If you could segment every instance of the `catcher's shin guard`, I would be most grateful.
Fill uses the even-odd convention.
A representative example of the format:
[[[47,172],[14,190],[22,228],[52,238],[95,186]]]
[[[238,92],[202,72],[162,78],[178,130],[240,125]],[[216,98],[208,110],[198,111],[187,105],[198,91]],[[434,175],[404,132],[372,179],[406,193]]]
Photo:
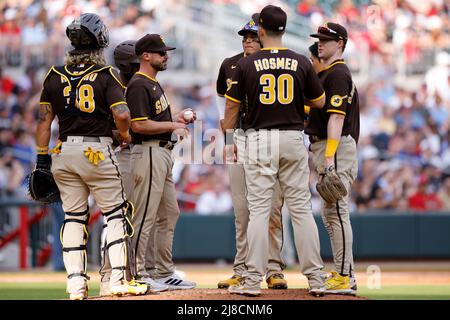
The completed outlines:
[[[129,239],[133,234],[133,229],[128,214],[132,215],[134,209],[131,203],[126,201],[112,210],[104,213],[107,221],[106,251],[108,254],[112,269],[110,281],[110,285],[113,286],[120,283],[127,278],[126,271],[131,272],[131,277],[134,277],[134,267],[128,264],[133,262],[132,252]]]
[[[68,274],[68,284],[75,281],[71,279],[82,277],[88,279],[86,272],[87,266],[87,245],[88,233],[86,227],[89,220],[89,214],[88,209],[86,211],[78,213],[70,212],[65,212],[65,219],[60,232],[60,238],[62,245],[64,265]],[[76,288],[72,288],[71,291],[76,290]]]

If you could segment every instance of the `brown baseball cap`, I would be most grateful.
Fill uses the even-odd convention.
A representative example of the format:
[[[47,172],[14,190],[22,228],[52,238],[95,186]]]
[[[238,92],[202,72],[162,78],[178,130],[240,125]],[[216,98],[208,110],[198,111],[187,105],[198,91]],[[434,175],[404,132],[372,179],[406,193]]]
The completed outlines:
[[[341,25],[336,23],[328,22],[324,26],[320,26],[316,34],[310,34],[311,37],[315,38],[331,40],[342,40],[347,43],[348,35],[346,29]]]
[[[158,34],[148,34],[138,40],[135,45],[135,52],[138,56],[145,52],[162,52],[177,49],[174,47],[170,47],[166,45],[162,36]]]
[[[287,20],[287,15],[280,7],[271,5],[266,5],[268,6],[264,7],[260,13],[259,19],[259,23],[264,29],[277,32],[285,31]]]

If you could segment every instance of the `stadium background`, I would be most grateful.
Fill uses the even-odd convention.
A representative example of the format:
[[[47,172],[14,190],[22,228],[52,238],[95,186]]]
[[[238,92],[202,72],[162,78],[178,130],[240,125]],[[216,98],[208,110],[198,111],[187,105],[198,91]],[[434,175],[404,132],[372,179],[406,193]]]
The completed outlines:
[[[306,55],[312,40],[308,35],[325,21],[336,21],[346,26],[351,36],[344,56],[353,73],[361,98],[361,137],[359,145],[360,174],[354,186],[351,205],[355,232],[355,261],[373,259],[408,260],[398,271],[414,269],[416,259],[422,260],[419,269],[439,272],[443,284],[450,284],[450,241],[448,233],[450,229],[450,32],[449,4],[443,0],[423,1],[309,0],[305,1],[225,0],[198,1],[154,0],[132,1],[22,0],[1,0],[0,8],[0,285],[24,273],[5,273],[30,268],[34,270],[62,270],[58,233],[64,215],[59,208],[42,208],[29,204],[24,179],[35,165],[34,136],[41,82],[49,66],[61,64],[68,45],[64,29],[79,13],[92,12],[100,14],[109,28],[110,42],[106,55],[110,64],[112,49],[123,40],[137,39],[147,33],[162,33],[167,43],[178,47],[170,56],[169,69],[158,76],[175,110],[191,106],[202,120],[203,130],[218,127],[218,113],[215,100],[215,81],[221,61],[241,50],[240,38],[236,33],[248,20],[251,15],[269,3],[281,5],[289,14],[285,45]],[[176,163],[174,170],[179,202],[182,213],[175,238],[175,258],[182,262],[213,262],[227,271],[234,252],[233,218],[228,176],[224,165],[189,164]],[[91,274],[95,274],[99,263],[99,243],[102,219],[94,213],[90,228],[89,258]],[[324,257],[329,259],[329,245],[318,215]],[[313,187],[313,209],[317,215],[321,203]],[[288,264],[294,267],[295,257],[288,248],[284,248]],[[311,185],[317,180],[312,170]],[[58,137],[55,125],[53,138]],[[195,270],[188,265],[185,270]]]

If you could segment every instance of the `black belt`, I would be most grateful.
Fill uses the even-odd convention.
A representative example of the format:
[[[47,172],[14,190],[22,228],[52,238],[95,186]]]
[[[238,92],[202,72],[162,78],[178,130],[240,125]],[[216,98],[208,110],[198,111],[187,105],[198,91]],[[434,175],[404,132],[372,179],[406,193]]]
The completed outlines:
[[[84,136],[83,138],[83,142],[101,142],[100,137],[94,137]],[[67,137],[65,137],[61,139],[62,142],[66,142],[67,141]]]
[[[159,142],[159,146],[163,148],[165,148],[169,150],[172,150],[173,149],[175,145],[174,143],[170,141],[166,141],[160,140]]]
[[[169,150],[172,150],[174,148],[175,144],[175,143],[171,141],[161,140],[144,140],[141,142],[135,143],[138,144],[144,144],[142,143],[153,141],[159,144],[159,147],[165,148]]]
[[[309,140],[311,144],[317,142],[324,140],[326,139],[324,138],[322,138],[318,136],[314,135],[309,135]]]

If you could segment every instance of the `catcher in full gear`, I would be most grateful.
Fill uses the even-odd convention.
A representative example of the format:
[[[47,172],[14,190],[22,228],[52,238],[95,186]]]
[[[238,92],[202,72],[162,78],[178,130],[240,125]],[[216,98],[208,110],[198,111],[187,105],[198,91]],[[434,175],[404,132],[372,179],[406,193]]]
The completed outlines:
[[[133,233],[128,217],[133,209],[132,204],[126,198],[115,156],[111,149],[112,137],[112,120],[113,118],[121,140],[129,144],[130,113],[123,97],[123,87],[110,66],[105,64],[103,49],[109,45],[108,30],[98,15],[87,12],[73,21],[66,29],[66,34],[74,49],[68,52],[63,66],[51,67],[44,80],[39,109],[39,119],[36,133],[37,155],[37,168],[50,168],[60,191],[65,217],[61,232],[64,264],[68,274],[67,289],[71,300],[80,300],[88,297],[87,274],[87,245],[88,235],[86,227],[89,220],[88,195],[91,193],[107,220],[107,234],[108,252],[112,267],[109,285],[112,295],[135,294],[145,294],[148,286],[126,281],[127,251],[125,238]],[[61,146],[59,152],[49,156],[48,151],[52,120],[58,116]]]
[[[128,40],[120,43],[114,50],[114,63],[120,72],[119,76],[122,84],[126,86],[134,74],[138,71],[140,66],[139,59],[135,53],[135,45],[136,41],[132,40]],[[114,139],[113,145],[115,148],[115,154],[117,158],[127,199],[131,199],[133,195],[134,185],[131,169],[131,154],[132,144],[124,144]],[[103,259],[100,271],[101,278],[100,289],[100,296],[107,296],[111,295],[109,288],[109,281],[111,274],[111,266],[108,255],[106,251],[107,244],[103,236],[102,239],[102,245]],[[131,279],[135,277],[134,256],[134,252],[130,243],[129,250],[130,257],[128,266],[130,273],[126,278]],[[168,286],[155,282],[147,283],[150,292],[159,292],[168,290]],[[151,259],[150,264],[155,260],[150,251],[148,255]],[[148,247],[154,248],[154,240]],[[105,223],[104,228],[108,225]]]
[[[356,295],[357,289],[354,274],[354,267],[352,247],[353,237],[348,206],[352,183],[356,178],[358,169],[357,148],[360,127],[358,94],[350,72],[342,57],[348,38],[346,29],[341,25],[334,23],[329,23],[318,28],[318,32],[310,36],[319,39],[318,48],[318,55],[324,67],[318,74],[326,94],[326,104],[322,110],[311,110],[306,131],[310,138],[313,161],[319,173],[319,181],[315,187],[323,200],[322,215],[323,221],[330,238],[333,253],[334,267],[330,277],[326,282],[326,292],[336,294],[349,294]]]

